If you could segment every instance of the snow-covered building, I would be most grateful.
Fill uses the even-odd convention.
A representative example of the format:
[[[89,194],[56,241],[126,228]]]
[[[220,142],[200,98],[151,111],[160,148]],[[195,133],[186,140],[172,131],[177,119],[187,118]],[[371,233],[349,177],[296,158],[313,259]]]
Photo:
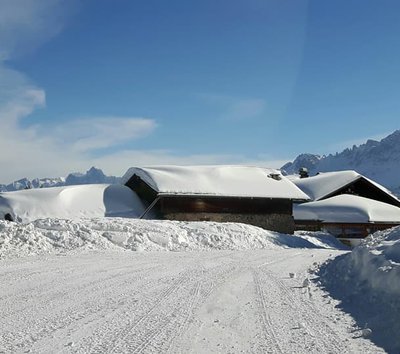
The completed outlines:
[[[346,194],[342,194],[322,200],[302,204],[294,206],[294,217],[296,221],[296,227],[299,229],[318,230],[322,229],[342,239],[350,240],[362,238],[376,231],[385,229],[400,225],[400,208],[389,204],[358,196]]]
[[[323,200],[335,196],[343,194],[352,194],[386,203],[400,207],[400,200],[391,192],[385,187],[353,170],[348,170],[346,171],[340,171],[321,173],[315,176],[304,178],[291,178],[292,181],[305,193],[314,201]]]
[[[140,168],[134,167],[129,169],[122,178],[121,182],[132,189],[148,207],[143,216],[150,214],[157,218],[173,220],[190,221],[198,221],[202,220],[228,222],[240,222],[255,225],[271,230],[289,233],[294,232],[294,222],[292,214],[293,201],[299,202],[309,200],[308,196],[277,170],[258,167],[238,166],[156,166],[152,167]]]
[[[312,202],[294,206],[294,217],[297,230],[325,230],[341,238],[349,239],[354,238],[362,238],[375,231],[389,228],[400,224],[400,200],[386,188],[372,180],[352,170],[322,173],[308,178],[289,177],[301,190],[309,196]]]

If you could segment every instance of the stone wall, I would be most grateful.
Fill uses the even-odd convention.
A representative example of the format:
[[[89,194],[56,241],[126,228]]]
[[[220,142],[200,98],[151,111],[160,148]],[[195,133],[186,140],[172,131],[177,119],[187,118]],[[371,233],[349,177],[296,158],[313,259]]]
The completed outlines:
[[[168,220],[189,221],[204,221],[227,222],[233,222],[249,224],[263,228],[267,230],[275,231],[284,233],[293,234],[295,226],[293,216],[285,214],[245,214],[223,213],[168,213],[164,214],[164,218]]]

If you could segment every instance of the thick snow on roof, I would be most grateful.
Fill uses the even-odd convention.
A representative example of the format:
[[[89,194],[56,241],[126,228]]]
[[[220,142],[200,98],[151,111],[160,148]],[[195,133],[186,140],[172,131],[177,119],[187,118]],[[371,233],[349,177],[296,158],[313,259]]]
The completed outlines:
[[[329,198],[324,200],[301,204],[294,207],[293,214],[295,220],[318,220],[326,222],[343,223],[357,223],[380,222],[395,223],[400,222],[400,208],[394,206],[389,204],[358,196],[344,194]]]
[[[305,193],[313,200],[318,200],[343,187],[344,186],[350,184],[362,176],[354,171],[339,171],[335,172],[321,173],[315,176],[300,179],[293,179],[293,183],[294,183]]]
[[[38,219],[47,218],[55,218],[78,219],[90,217],[113,216],[137,217],[144,211],[144,207],[135,193],[126,186],[118,185],[94,184],[92,185],[83,185],[35,189],[17,191],[0,193],[0,219],[4,219],[5,214],[10,213],[15,221],[28,222]]]
[[[138,176],[156,191],[161,194],[207,195],[264,198],[279,198],[309,200],[308,196],[305,194],[277,170],[258,167],[238,166],[223,166],[159,166],[139,168],[130,168],[122,178],[122,184],[127,183],[132,176],[136,174]],[[276,176],[279,178],[272,178]]]
[[[360,178],[363,178],[378,188],[383,192],[398,200],[398,198],[390,191],[381,185],[352,170],[348,170],[344,171],[338,171],[322,173],[315,176],[299,179],[301,178],[290,178],[297,186],[313,200],[318,200],[323,198],[343,187],[354,182]]]

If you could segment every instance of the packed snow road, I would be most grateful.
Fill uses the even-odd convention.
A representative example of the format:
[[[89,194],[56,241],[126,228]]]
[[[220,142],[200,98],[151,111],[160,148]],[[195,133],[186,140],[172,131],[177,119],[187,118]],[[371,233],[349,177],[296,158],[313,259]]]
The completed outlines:
[[[181,252],[126,252],[110,250],[98,252],[57,254],[0,261],[0,352],[65,353],[316,353],[378,353],[383,351],[361,336],[350,317],[335,308],[335,302],[312,282],[307,286],[309,274],[308,269],[342,252],[318,249],[274,249],[268,250]]]

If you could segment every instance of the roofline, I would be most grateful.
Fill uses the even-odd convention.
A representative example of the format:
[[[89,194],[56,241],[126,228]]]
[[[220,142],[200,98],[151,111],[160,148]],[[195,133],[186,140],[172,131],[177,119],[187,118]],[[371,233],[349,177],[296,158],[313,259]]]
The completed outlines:
[[[322,201],[320,200],[329,198],[337,192],[342,189],[347,187],[356,182],[360,180],[364,180],[364,181],[369,183],[375,188],[376,188],[389,197],[398,204],[397,207],[400,207],[400,199],[399,199],[394,195],[392,193],[388,193],[385,189],[381,188],[380,189],[379,183],[376,182],[360,174],[359,175],[359,176],[352,181],[340,187],[332,192],[329,193],[315,200],[316,201]]]
[[[328,198],[335,194],[336,193],[340,190],[349,186],[359,180],[363,178],[363,176],[359,174],[359,176],[358,177],[354,179],[350,182],[341,186],[335,190],[329,193],[324,195],[317,199],[316,200],[316,201],[320,201],[322,199]]]

